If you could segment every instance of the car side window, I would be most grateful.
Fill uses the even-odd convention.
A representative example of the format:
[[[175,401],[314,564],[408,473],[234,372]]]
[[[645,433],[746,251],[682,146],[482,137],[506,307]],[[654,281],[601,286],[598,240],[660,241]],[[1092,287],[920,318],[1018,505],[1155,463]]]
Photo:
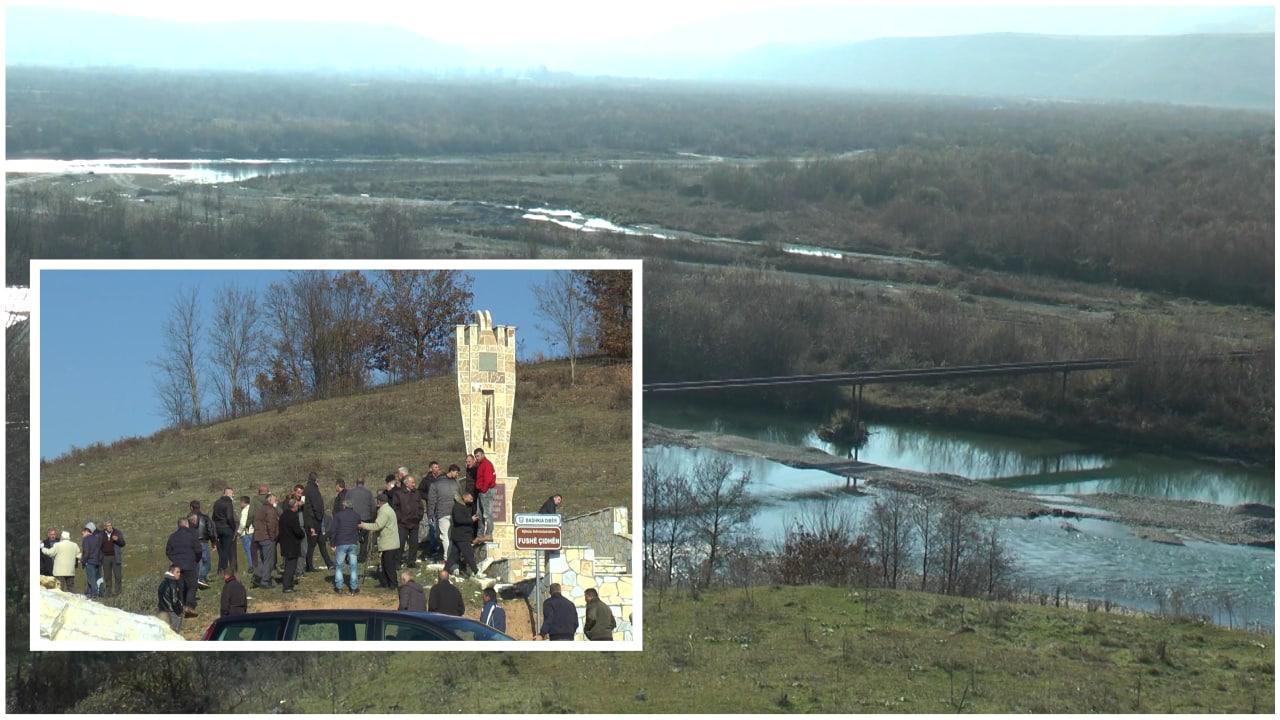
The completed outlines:
[[[384,620],[382,624],[383,629],[382,640],[389,641],[435,641],[448,639],[431,629],[417,624],[392,620]]]
[[[362,641],[367,639],[367,620],[363,618],[353,618],[333,619],[318,618],[297,620],[293,639],[300,641]]]
[[[276,619],[236,622],[229,622],[222,626],[215,640],[226,641],[271,641],[278,640],[282,619]]]

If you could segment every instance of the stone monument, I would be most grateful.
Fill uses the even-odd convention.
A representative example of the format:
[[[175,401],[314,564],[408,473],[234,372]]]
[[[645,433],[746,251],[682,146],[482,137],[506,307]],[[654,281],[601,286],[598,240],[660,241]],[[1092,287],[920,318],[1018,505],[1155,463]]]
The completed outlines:
[[[515,326],[494,326],[489,311],[475,311],[473,324],[456,325],[456,370],[464,439],[468,453],[480,446],[494,466],[498,478],[493,502],[494,524],[493,540],[477,548],[477,559],[482,571],[501,560],[501,576],[511,583],[527,581],[541,574],[543,586],[530,599],[531,609],[539,607],[548,583],[561,583],[564,596],[573,599],[579,615],[581,633],[585,588],[595,588],[618,620],[615,640],[633,640],[631,621],[634,591],[630,559],[632,538],[626,507],[607,508],[564,519],[562,550],[543,553],[540,569],[534,551],[515,549],[514,500],[518,478],[509,474],[509,453],[515,396],[516,346]]]
[[[456,326],[456,371],[465,445],[468,453],[479,447],[483,448],[486,456],[494,465],[497,481],[492,506],[494,517],[493,541],[486,550],[486,556],[493,559],[515,555],[512,507],[518,478],[508,475],[508,461],[515,396],[516,366],[516,328],[512,326],[493,326],[490,311],[475,311],[475,323]]]

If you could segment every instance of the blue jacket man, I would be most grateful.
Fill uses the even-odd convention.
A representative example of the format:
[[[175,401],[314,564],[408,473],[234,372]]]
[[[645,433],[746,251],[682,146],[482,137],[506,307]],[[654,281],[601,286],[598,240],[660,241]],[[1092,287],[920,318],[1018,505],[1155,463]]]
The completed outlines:
[[[505,610],[498,606],[497,602],[496,593],[492,588],[487,588],[483,591],[484,603],[480,615],[481,622],[500,632],[505,633],[506,627]]]
[[[352,594],[358,592],[359,575],[357,563],[361,517],[352,507],[350,500],[344,499],[335,502],[336,510],[331,519],[328,536],[335,550],[334,560],[335,574],[335,593],[339,593],[343,590],[344,582],[349,581]],[[344,578],[344,566],[348,572]]]
[[[575,606],[572,601],[562,596],[559,583],[554,583],[550,585],[550,595],[543,604],[543,623],[539,634],[545,639],[556,641],[573,641],[579,623]]]

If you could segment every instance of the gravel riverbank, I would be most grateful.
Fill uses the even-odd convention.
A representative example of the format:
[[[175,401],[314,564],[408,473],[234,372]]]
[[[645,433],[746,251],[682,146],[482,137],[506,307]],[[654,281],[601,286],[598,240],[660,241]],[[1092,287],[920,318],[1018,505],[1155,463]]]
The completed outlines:
[[[1134,527],[1138,535],[1154,542],[1180,544],[1184,536],[1232,544],[1274,547],[1274,509],[1264,505],[1226,506],[1194,501],[1109,493],[1070,496],[1080,503],[1080,507],[1049,504],[1031,494],[949,474],[917,472],[852,461],[809,447],[793,446],[710,432],[679,430],[646,423],[644,430],[645,446],[701,447],[742,456],[761,458],[798,468],[822,470],[843,477],[856,477],[860,485],[891,488],[917,495],[962,499],[974,503],[982,514],[992,517],[1034,517],[1042,515],[1096,518],[1115,521]]]

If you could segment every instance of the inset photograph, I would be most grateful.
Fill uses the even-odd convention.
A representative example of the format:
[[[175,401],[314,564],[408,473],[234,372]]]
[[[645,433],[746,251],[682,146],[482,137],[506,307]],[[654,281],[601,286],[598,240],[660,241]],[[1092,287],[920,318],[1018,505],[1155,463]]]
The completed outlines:
[[[32,649],[181,649],[181,641],[206,641],[211,649],[247,648],[222,641],[270,642],[278,650],[356,641],[365,649],[503,649],[515,640],[528,649],[639,649],[638,484],[640,453],[632,298],[640,261],[381,262],[379,268],[327,262],[185,264],[33,262],[32,541]]]

